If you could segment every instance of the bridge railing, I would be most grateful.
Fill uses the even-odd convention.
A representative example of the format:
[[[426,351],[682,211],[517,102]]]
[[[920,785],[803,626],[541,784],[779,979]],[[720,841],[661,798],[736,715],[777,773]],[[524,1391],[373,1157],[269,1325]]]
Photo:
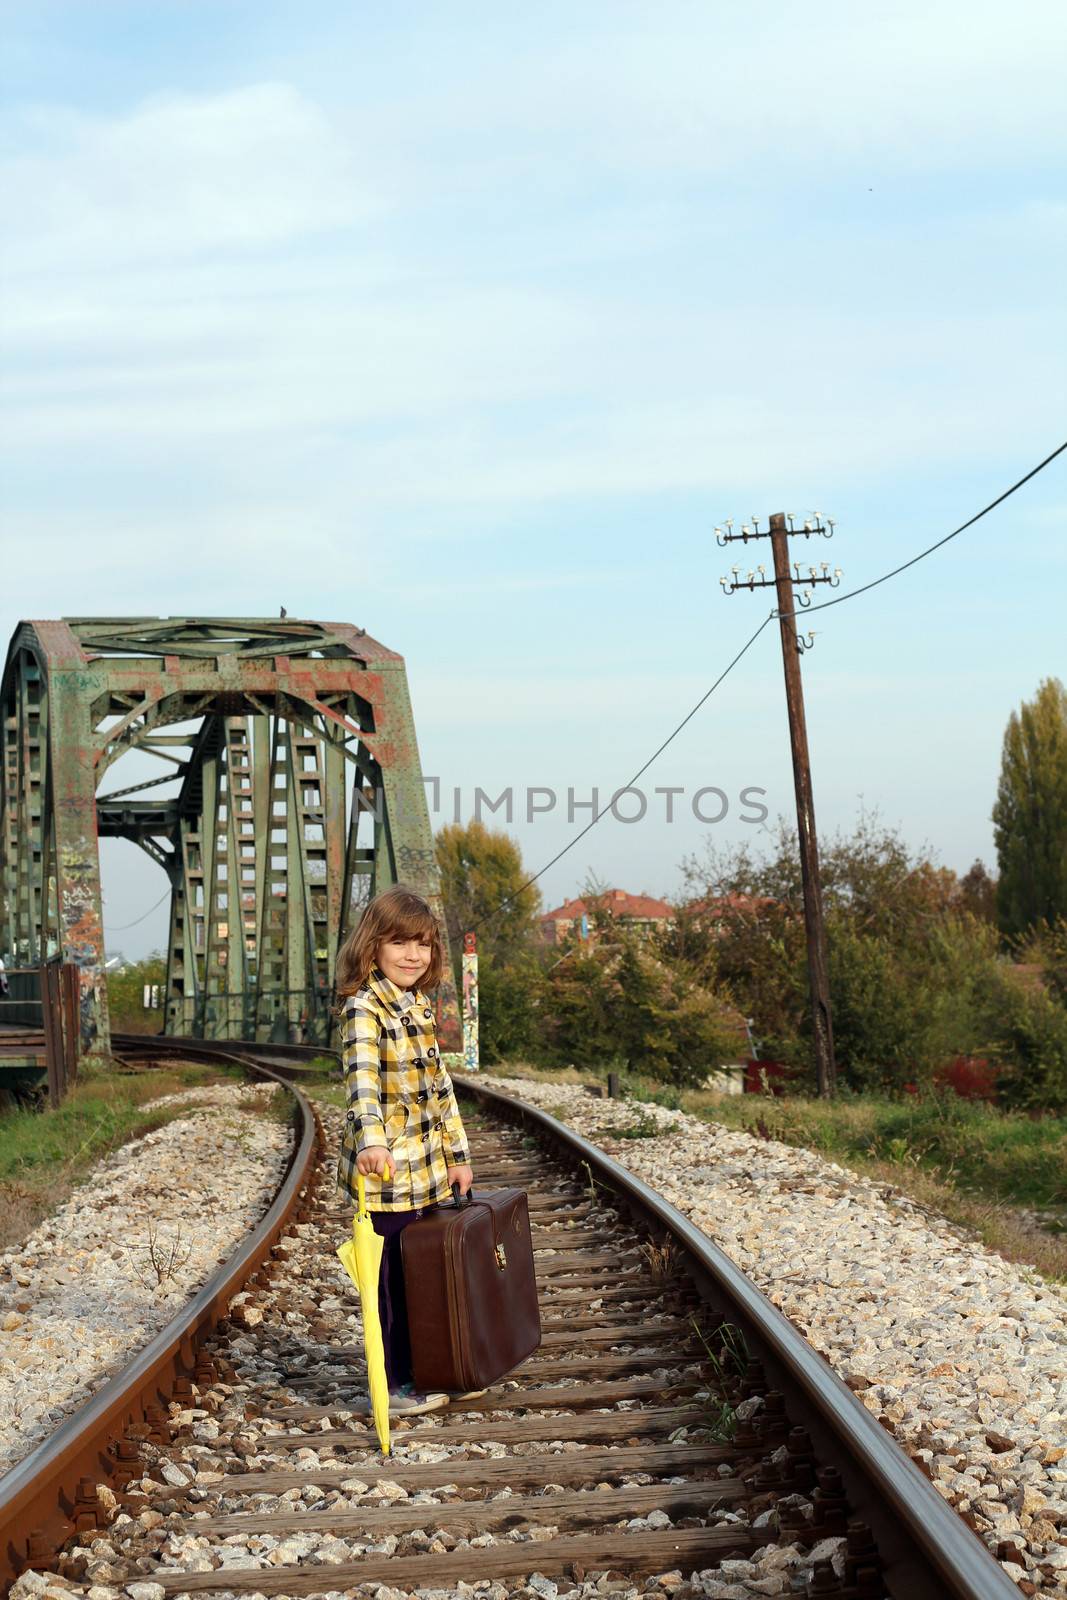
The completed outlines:
[[[80,1054],[80,972],[75,964],[52,960],[35,967],[7,968],[0,978],[0,1059],[27,1065],[44,1058],[50,1104],[57,1108],[77,1076]]]
[[[318,1044],[329,1048],[335,1026],[332,994],[327,991],[309,997],[307,989],[291,990],[273,990],[258,997],[250,991],[226,991],[167,998],[163,1007],[166,1033],[209,1039],[283,1043]]]

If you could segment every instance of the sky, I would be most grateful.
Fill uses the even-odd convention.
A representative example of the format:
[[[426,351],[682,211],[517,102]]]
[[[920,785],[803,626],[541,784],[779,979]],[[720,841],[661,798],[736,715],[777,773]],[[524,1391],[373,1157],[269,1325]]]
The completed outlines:
[[[278,615],[355,622],[405,657],[424,773],[442,785],[435,825],[472,815],[475,789],[515,794],[514,835],[532,874],[574,838],[591,813],[566,806],[621,789],[708,689],[771,609],[769,593],[723,595],[719,576],[757,559],[716,548],[714,526],[782,510],[833,516],[836,536],[794,556],[843,568],[842,594],[908,559],[981,508],[1067,438],[1064,294],[1067,12],[1056,0],[787,3],[412,3],[395,5],[40,1],[1,5],[2,430],[0,628],[8,639],[20,618],[71,615]],[[852,830],[863,806],[949,868],[996,863],[990,819],[1006,718],[1048,676],[1066,677],[1061,616],[1067,584],[1067,454],[987,519],[905,574],[811,620],[817,638],[802,660],[818,830]],[[605,818],[539,880],[547,908],[574,894],[588,873],[633,893],[678,894],[683,858],[762,839],[740,792],[759,788],[771,823],[794,808],[778,629],[770,626],[646,773],[641,820]],[[107,945],[132,957],[166,944],[165,879],[131,844],[103,847]],[[721,821],[700,821],[692,797],[712,786],[728,797]],[[555,810],[524,820],[529,788],[554,792]],[[134,756],[108,780],[137,781]]]

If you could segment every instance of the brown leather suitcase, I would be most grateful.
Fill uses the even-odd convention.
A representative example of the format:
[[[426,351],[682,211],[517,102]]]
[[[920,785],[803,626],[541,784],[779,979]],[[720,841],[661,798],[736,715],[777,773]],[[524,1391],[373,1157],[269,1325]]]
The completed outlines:
[[[515,1189],[472,1193],[461,1201],[454,1187],[455,1198],[402,1230],[401,1244],[414,1379],[419,1390],[465,1391],[489,1386],[529,1356],[541,1343],[541,1330],[526,1193]]]

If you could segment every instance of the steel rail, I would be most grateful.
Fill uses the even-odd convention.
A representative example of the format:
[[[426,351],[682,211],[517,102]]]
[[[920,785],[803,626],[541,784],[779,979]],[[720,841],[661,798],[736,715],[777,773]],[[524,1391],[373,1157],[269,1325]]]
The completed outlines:
[[[340,1068],[340,1055],[326,1046],[234,1040],[216,1040],[187,1036],[111,1033],[112,1054],[120,1058],[133,1055],[150,1056],[198,1055],[203,1061],[236,1056],[252,1061],[262,1062],[277,1071],[290,1064],[295,1069],[308,1067],[314,1062],[332,1058]]]
[[[143,1422],[148,1408],[169,1402],[176,1379],[194,1373],[197,1348],[226,1314],[230,1301],[263,1262],[292,1219],[306,1196],[320,1134],[316,1114],[302,1091],[275,1070],[254,1059],[254,1047],[230,1052],[228,1059],[288,1089],[295,1098],[297,1133],[282,1182],[266,1214],[227,1260],[172,1319],[116,1376],[106,1382],[46,1439],[0,1479],[0,1584],[6,1585],[25,1566],[32,1539],[35,1554],[44,1547],[59,1548],[76,1524],[79,1506],[83,1514],[93,1514],[78,1486],[84,1477],[90,1481],[94,1503],[96,1483],[106,1481],[118,1463],[109,1449],[132,1425]],[[168,1054],[195,1055],[202,1041],[167,1040]],[[220,1060],[220,1050],[200,1051],[200,1059]]]
[[[457,1072],[452,1077],[458,1091],[538,1130],[589,1167],[592,1174],[623,1200],[635,1220],[675,1241],[688,1254],[696,1288],[713,1309],[741,1326],[749,1348],[785,1395],[792,1422],[808,1429],[820,1460],[840,1469],[852,1513],[868,1522],[874,1534],[886,1584],[894,1600],[1018,1600],[1019,1591],[984,1545],[813,1347],[722,1250],[667,1200],[602,1150],[546,1112]]]

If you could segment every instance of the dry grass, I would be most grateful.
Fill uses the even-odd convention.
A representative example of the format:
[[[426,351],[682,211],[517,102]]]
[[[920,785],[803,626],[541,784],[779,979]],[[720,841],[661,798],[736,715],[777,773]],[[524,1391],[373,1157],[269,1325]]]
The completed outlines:
[[[933,1217],[943,1217],[980,1239],[988,1248],[1010,1261],[1035,1268],[1047,1280],[1067,1283],[1067,1235],[1044,1228],[1025,1210],[997,1200],[987,1200],[961,1192],[932,1173],[915,1166],[902,1170],[900,1164],[860,1157],[850,1159],[849,1165],[864,1175],[892,1186],[905,1194]]]
[[[802,1097],[725,1096],[705,1092],[682,1094],[683,1108],[709,1120],[808,1148],[869,1178],[892,1185],[925,1209],[962,1227],[1006,1259],[1033,1267],[1050,1280],[1067,1281],[1067,1122],[1061,1117],[1032,1118],[947,1096],[892,1100],[874,1096],[842,1096],[829,1103]]]
[[[672,1107],[711,1122],[755,1133],[813,1151],[877,1182],[893,1185],[935,1217],[947,1219],[1008,1260],[1034,1268],[1050,1281],[1067,1282],[1067,1119],[1060,1117],[1031,1118],[1019,1113],[1004,1113],[948,1095],[893,1100],[883,1096],[842,1094],[830,1103],[803,1097],[726,1096],[715,1090],[666,1087],[650,1078],[630,1074],[624,1087],[635,1105],[634,1136],[644,1131],[638,1107],[643,1100]],[[601,1084],[605,1075],[568,1068],[554,1071],[514,1060],[488,1069],[500,1077],[575,1084]]]
[[[677,1249],[672,1238],[668,1238],[662,1243],[657,1243],[652,1240],[645,1240],[640,1247],[640,1252],[645,1258],[651,1278],[656,1284],[665,1284],[681,1275],[680,1253]]]
[[[193,1086],[232,1082],[242,1075],[216,1066],[195,1064],[179,1070],[157,1068],[137,1073],[112,1071],[95,1064],[81,1075],[59,1109],[19,1110],[0,1116],[0,1249],[21,1241],[46,1217],[54,1213],[98,1162],[128,1142],[190,1112],[188,1104],[154,1108],[150,1102]]]
[[[504,1063],[495,1063],[484,1067],[484,1074],[507,1079],[535,1079],[540,1082],[576,1085],[600,1084],[604,1080],[591,1071],[583,1071],[572,1065],[564,1068],[547,1068],[528,1062],[509,1061]]]

